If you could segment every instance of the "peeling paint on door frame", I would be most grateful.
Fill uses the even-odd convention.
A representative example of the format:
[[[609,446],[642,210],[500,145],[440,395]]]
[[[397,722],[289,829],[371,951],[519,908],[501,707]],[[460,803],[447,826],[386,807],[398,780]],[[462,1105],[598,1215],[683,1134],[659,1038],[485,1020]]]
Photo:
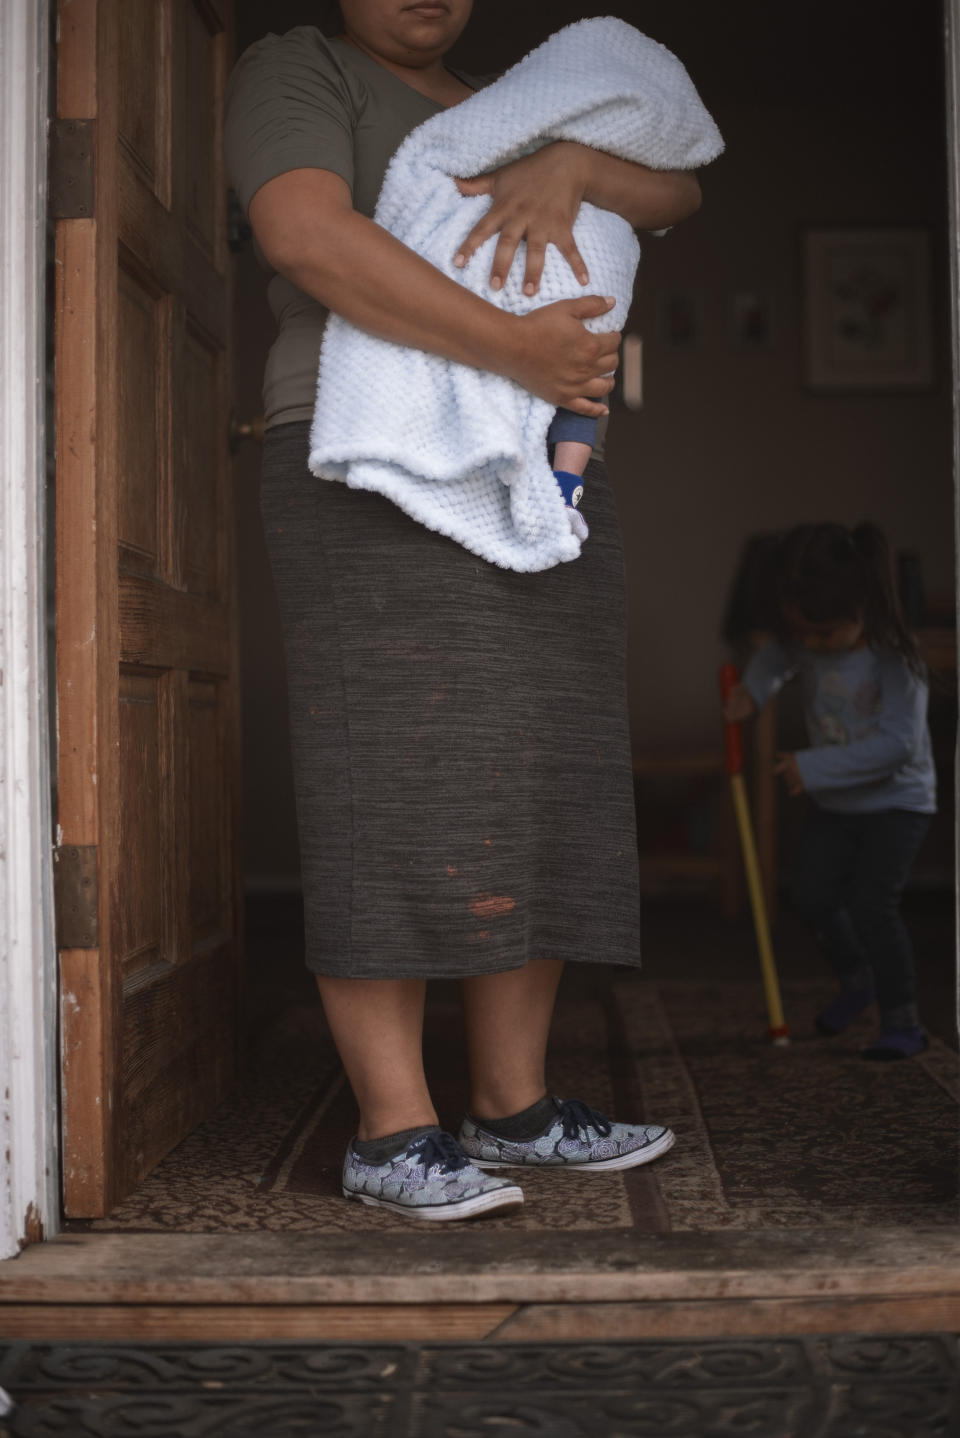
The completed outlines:
[[[0,430],[0,759],[0,1185],[0,1257],[9,1257],[58,1228],[58,1195],[56,1045],[56,961],[52,915],[52,833],[49,777],[45,616],[44,469],[46,194],[49,0],[0,6],[0,333],[0,383],[5,421]]]

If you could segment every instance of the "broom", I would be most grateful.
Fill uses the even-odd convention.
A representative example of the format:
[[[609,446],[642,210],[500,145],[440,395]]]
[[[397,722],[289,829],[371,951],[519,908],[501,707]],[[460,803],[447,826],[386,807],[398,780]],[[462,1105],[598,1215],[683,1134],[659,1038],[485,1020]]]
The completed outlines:
[[[769,1021],[769,1034],[775,1046],[789,1045],[789,1033],[783,1012],[778,979],[772,947],[752,821],[743,773],[742,727],[739,723],[725,722],[726,771],[729,777],[752,911]],[[735,665],[722,665],[719,674],[721,698],[725,703],[731,691],[739,682],[739,674]]]

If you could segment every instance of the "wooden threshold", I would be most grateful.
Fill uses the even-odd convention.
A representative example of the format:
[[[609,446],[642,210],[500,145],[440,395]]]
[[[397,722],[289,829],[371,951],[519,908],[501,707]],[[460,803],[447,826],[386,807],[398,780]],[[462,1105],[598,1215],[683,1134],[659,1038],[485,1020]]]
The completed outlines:
[[[473,1231],[333,1237],[307,1234],[66,1234],[0,1264],[0,1338],[188,1340],[267,1339],[539,1342],[849,1332],[960,1331],[960,1235],[955,1229],[755,1231],[740,1233],[575,1236],[525,1234],[521,1258],[506,1252],[503,1234]]]

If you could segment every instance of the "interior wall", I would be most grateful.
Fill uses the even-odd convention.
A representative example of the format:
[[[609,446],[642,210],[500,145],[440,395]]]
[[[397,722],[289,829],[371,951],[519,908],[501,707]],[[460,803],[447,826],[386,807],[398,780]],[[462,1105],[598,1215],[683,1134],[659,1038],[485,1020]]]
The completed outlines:
[[[726,138],[727,152],[703,174],[702,212],[661,240],[645,242],[638,296],[628,329],[644,336],[644,409],[615,413],[607,449],[623,524],[630,597],[630,701],[635,746],[643,751],[710,747],[718,737],[714,674],[723,654],[718,631],[730,580],[746,536],[810,519],[875,520],[887,529],[895,546],[918,552],[929,596],[952,594],[954,564],[942,39],[939,0],[913,0],[909,20],[881,6],[864,25],[861,0],[814,0],[797,13],[754,0],[705,7],[700,0],[652,0],[594,5],[558,0],[546,7],[507,0],[477,0],[473,20],[451,59],[480,75],[506,66],[561,24],[593,14],[619,14],[669,46],[684,60]],[[816,393],[803,386],[801,257],[804,230],[824,226],[921,226],[930,232],[934,257],[935,381],[929,390],[849,395]],[[238,458],[247,769],[247,870],[270,883],[295,874],[296,856],[279,635],[255,508],[258,458],[252,450]],[[252,414],[271,324],[250,253],[237,261],[238,410]],[[732,296],[741,290],[766,296],[774,319],[771,348],[747,352],[734,346],[731,323]],[[290,0],[265,6],[249,0],[239,6],[240,47],[267,31],[317,21],[317,5]],[[692,296],[700,311],[699,341],[688,349],[669,348],[658,330],[658,299],[672,291]]]
[[[628,556],[631,639],[630,694],[634,739],[637,747],[707,746],[715,735],[715,673],[723,654],[718,632],[733,568],[747,536],[807,521],[872,519],[886,529],[895,547],[917,552],[929,597],[952,599],[953,575],[950,372],[946,325],[936,325],[936,384],[930,390],[848,394],[812,391],[803,385],[801,252],[804,229],[817,226],[926,226],[936,237],[935,317],[945,319],[949,313],[942,237],[943,187],[937,120],[909,152],[898,129],[901,116],[877,105],[853,111],[825,102],[814,106],[724,105],[721,121],[729,152],[705,178],[702,214],[660,242],[648,242],[634,321],[645,343],[645,400],[643,412],[618,415],[611,427],[609,463],[616,482]],[[692,351],[666,348],[657,324],[657,296],[672,290],[691,293],[701,301],[702,339]],[[770,350],[745,351],[734,347],[732,297],[739,291],[760,293],[770,301],[774,330]]]

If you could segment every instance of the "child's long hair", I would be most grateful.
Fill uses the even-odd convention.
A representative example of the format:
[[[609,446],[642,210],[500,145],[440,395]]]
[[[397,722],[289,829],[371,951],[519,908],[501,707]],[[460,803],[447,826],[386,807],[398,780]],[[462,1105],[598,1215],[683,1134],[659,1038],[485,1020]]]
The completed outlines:
[[[883,532],[873,523],[862,523],[851,529],[833,522],[801,525],[783,535],[773,555],[771,627],[781,640],[791,641],[790,631],[783,614],[784,607],[794,607],[813,625],[842,620],[862,620],[865,636],[871,647],[890,649],[901,655],[914,673],[922,677],[926,670],[915,640],[904,620],[895,586],[890,550]]]

